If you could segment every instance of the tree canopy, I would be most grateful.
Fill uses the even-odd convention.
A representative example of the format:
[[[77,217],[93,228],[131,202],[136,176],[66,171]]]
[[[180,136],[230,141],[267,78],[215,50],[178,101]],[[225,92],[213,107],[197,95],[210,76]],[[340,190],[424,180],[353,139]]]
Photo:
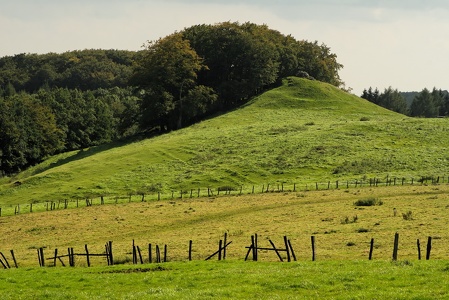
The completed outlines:
[[[0,175],[10,174],[24,169],[55,153],[83,148],[108,142],[153,129],[170,130],[186,126],[212,114],[238,107],[252,97],[277,84],[286,76],[304,75],[339,86],[344,85],[337,73],[343,66],[337,62],[337,57],[325,44],[297,40],[290,35],[284,35],[262,24],[225,22],[213,25],[196,25],[154,41],[148,42],[142,51],[103,50],[91,50],[71,51],[60,54],[20,54],[0,58]]]

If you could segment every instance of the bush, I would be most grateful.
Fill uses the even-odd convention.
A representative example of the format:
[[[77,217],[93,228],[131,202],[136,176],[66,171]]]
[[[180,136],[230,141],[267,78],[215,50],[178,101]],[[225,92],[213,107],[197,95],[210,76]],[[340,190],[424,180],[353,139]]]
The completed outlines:
[[[371,231],[368,229],[364,228],[361,228],[357,229],[357,232],[360,233],[365,233]]]
[[[341,224],[345,224],[356,223],[358,219],[358,216],[356,215],[352,217],[352,219],[347,216],[341,220]]]
[[[382,205],[383,203],[382,201],[376,198],[370,198],[366,199],[362,199],[358,200],[353,204],[356,206],[369,206]]]
[[[362,121],[368,121],[371,119],[367,117],[363,117],[359,120]]]
[[[402,213],[403,219],[406,220],[413,220],[412,213],[412,211],[409,211],[405,213]]]

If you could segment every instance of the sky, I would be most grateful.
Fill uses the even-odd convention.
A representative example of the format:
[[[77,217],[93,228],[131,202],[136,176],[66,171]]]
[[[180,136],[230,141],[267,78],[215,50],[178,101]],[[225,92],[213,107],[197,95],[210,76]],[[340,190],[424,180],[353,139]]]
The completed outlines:
[[[420,91],[424,88],[434,88],[449,89],[449,1],[443,0],[339,0],[159,0],[8,0],[0,0],[0,57],[26,53],[60,53],[73,50],[101,49],[140,50],[144,44],[197,24],[213,24],[227,21],[263,24],[286,35],[290,34],[298,40],[316,41],[326,44],[337,57],[338,62],[345,66],[340,72],[341,78],[354,94],[360,95],[365,88],[376,87],[382,91],[390,86],[401,91]]]

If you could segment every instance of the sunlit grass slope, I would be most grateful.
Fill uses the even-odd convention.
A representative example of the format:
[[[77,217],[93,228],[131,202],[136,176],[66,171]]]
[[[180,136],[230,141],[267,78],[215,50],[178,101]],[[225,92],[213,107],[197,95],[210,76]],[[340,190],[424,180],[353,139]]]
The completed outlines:
[[[281,87],[271,90],[256,98],[241,108],[172,133],[128,144],[102,146],[52,157],[42,164],[26,171],[13,178],[5,178],[0,181],[0,204],[13,204],[88,197],[92,195],[124,195],[137,192],[167,192],[174,190],[228,186],[235,187],[266,183],[311,183],[331,180],[360,178],[366,176],[384,177],[388,175],[405,177],[449,174],[446,146],[449,141],[449,121],[445,119],[413,119],[386,110],[325,83],[296,78],[287,78]]]

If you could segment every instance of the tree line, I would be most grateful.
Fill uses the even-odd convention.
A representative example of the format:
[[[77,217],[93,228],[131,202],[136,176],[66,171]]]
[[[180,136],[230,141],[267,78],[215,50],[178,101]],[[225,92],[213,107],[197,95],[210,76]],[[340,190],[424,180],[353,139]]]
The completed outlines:
[[[391,88],[385,89],[382,93],[376,88],[373,90],[371,86],[369,89],[364,89],[361,97],[369,101],[393,111],[406,115],[414,117],[424,117],[428,118],[445,117],[449,115],[449,95],[448,91],[434,88],[431,91],[425,87],[421,92],[400,92],[396,89]]]
[[[184,127],[205,117],[240,106],[254,96],[280,83],[283,77],[300,75],[329,83],[339,87],[345,86],[337,73],[343,66],[337,62],[337,56],[324,44],[300,40],[271,29],[265,25],[226,22],[213,25],[196,25],[154,41],[148,41],[142,51],[102,50],[72,51],[60,54],[22,54],[0,58],[0,175],[12,174],[37,163],[53,154],[97,145],[140,133],[156,130],[166,131]]]

